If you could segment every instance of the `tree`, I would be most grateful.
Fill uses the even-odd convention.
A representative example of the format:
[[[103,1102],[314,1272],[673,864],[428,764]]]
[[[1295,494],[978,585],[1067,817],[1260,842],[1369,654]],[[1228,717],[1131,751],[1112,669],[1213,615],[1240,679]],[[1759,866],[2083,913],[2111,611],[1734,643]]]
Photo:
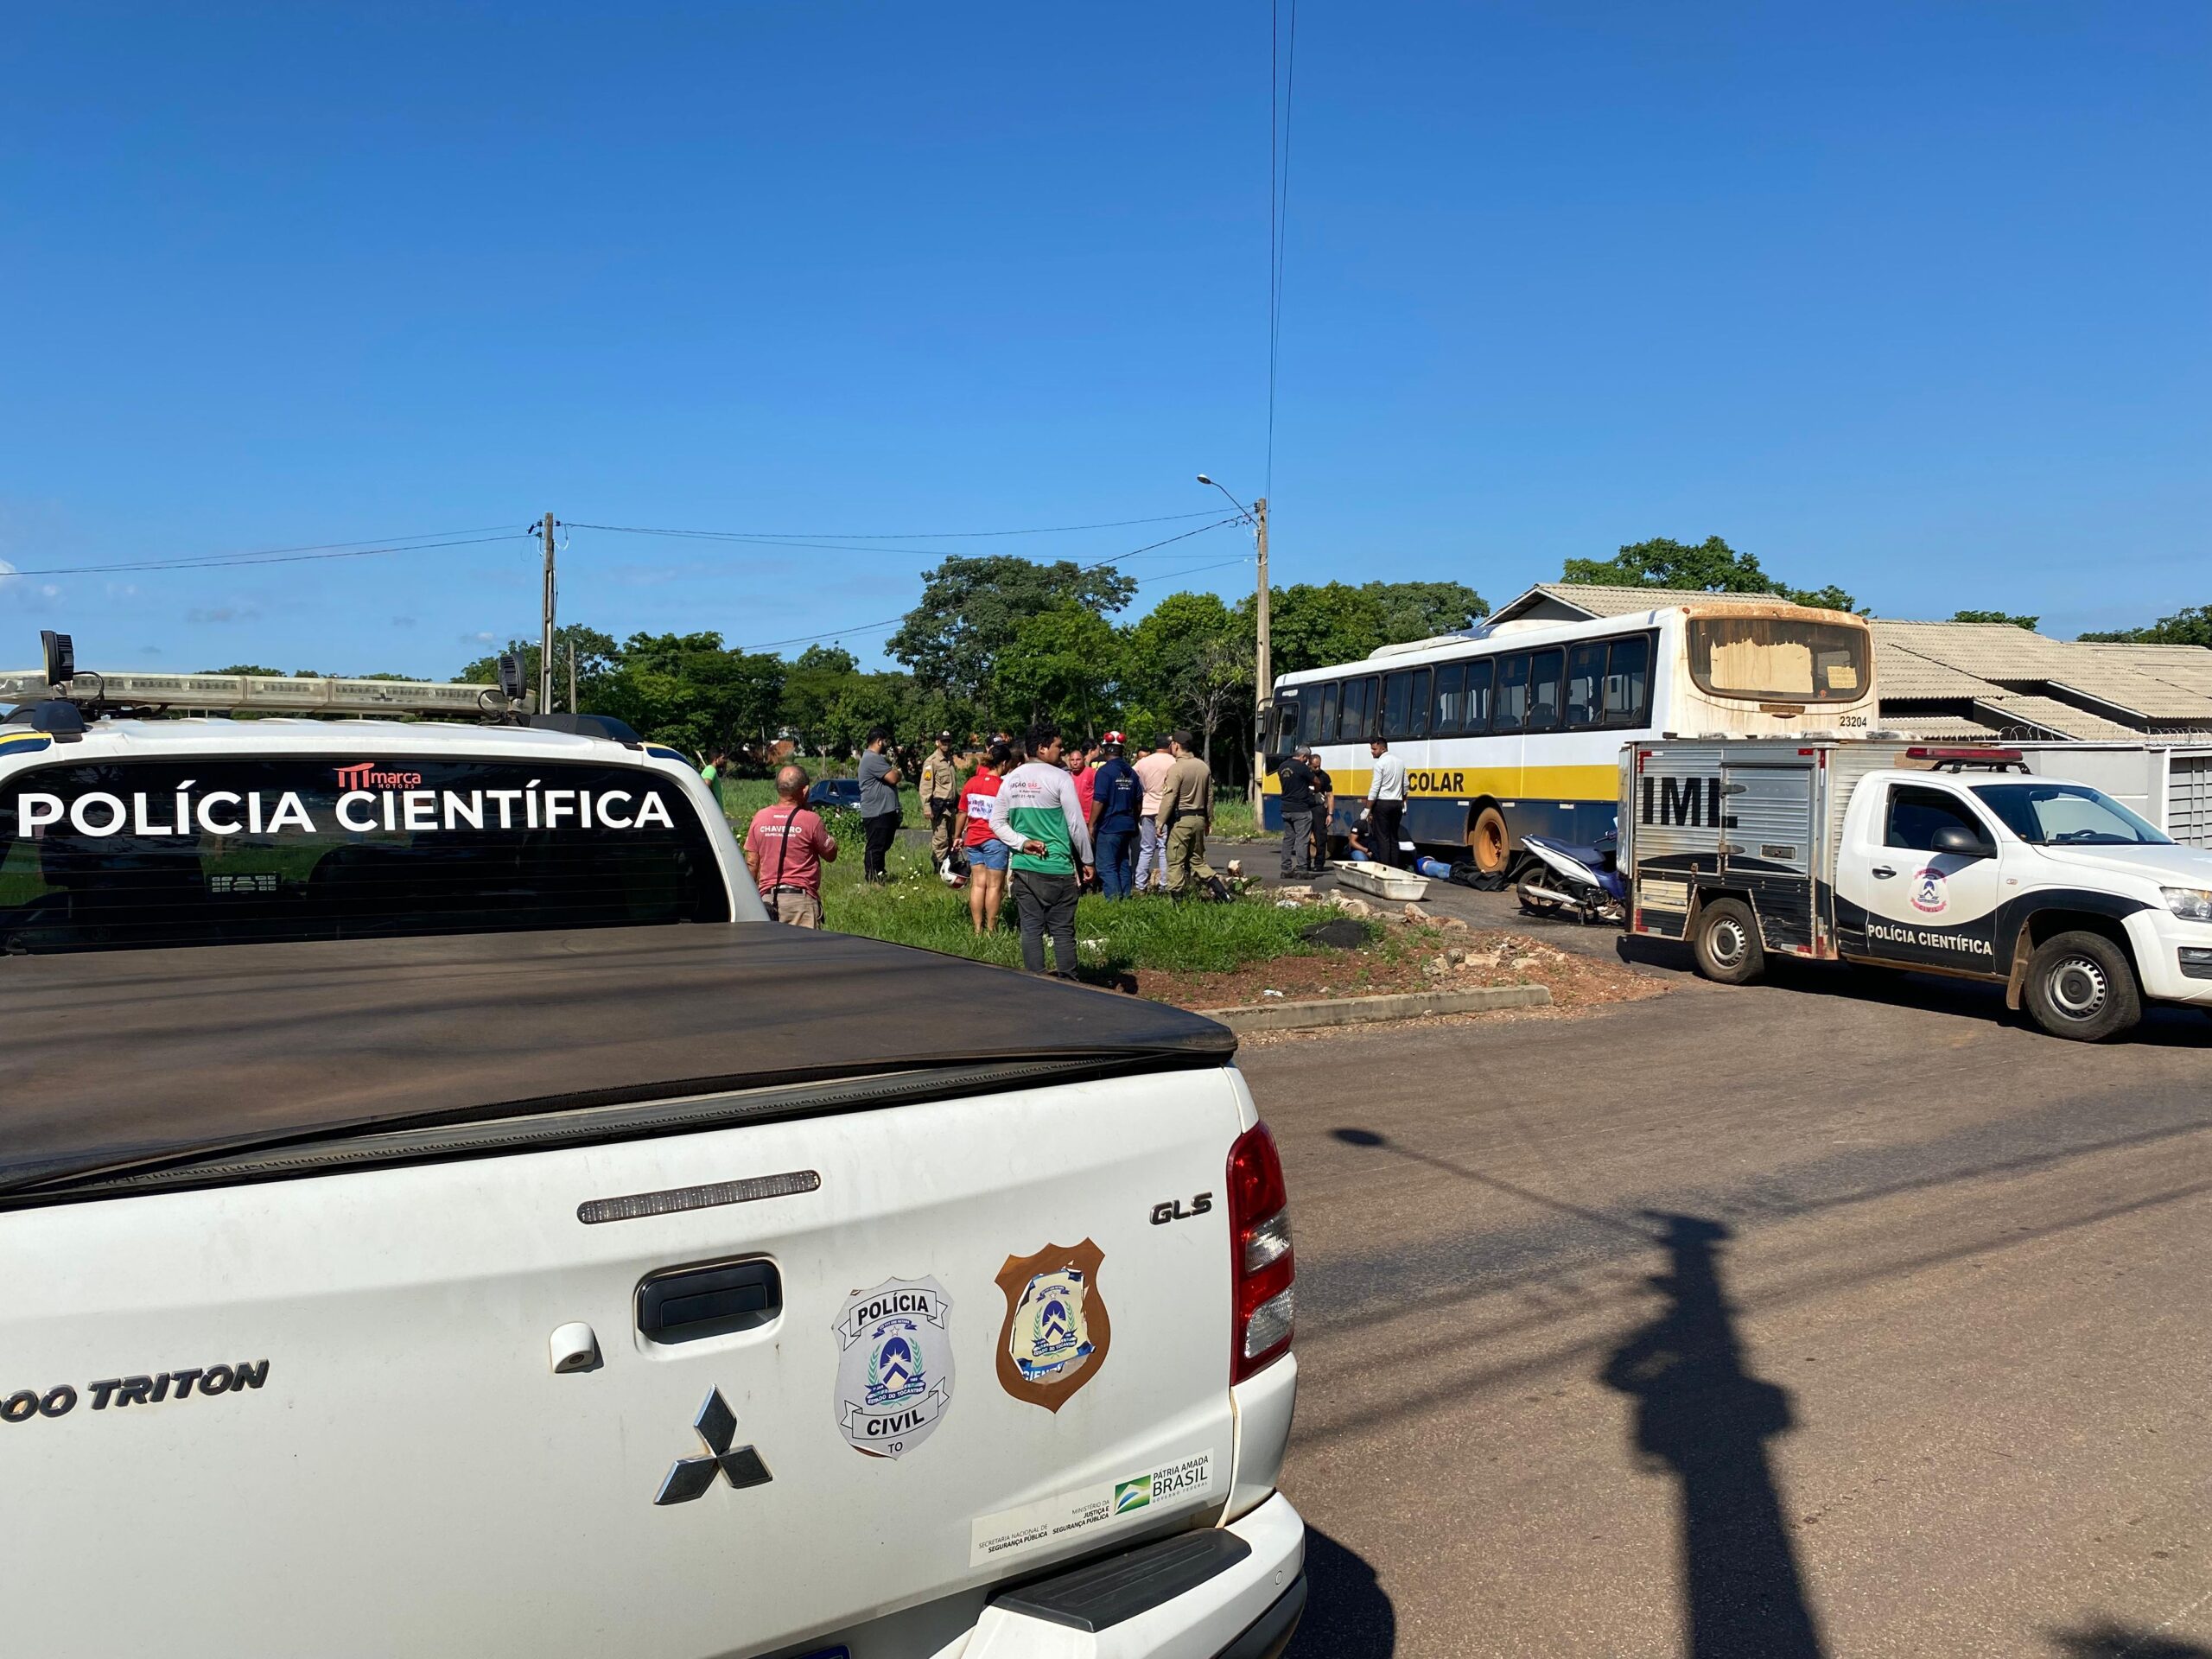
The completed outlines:
[[[998,655],[1012,644],[1023,622],[1060,606],[1074,606],[1102,617],[1122,610],[1135,593],[1135,582],[1107,567],[1086,569],[1067,560],[1046,565],[1011,555],[950,556],[924,575],[925,594],[885,646],[888,654],[908,667],[922,683],[972,701],[982,701],[990,687]]]
[[[2188,607],[2147,626],[2114,631],[2083,632],[2077,637],[2086,642],[2188,645],[2212,648],[2212,606]]]
[[[997,653],[991,674],[991,706],[996,716],[1014,730],[1041,719],[1050,719],[1071,734],[1096,734],[1116,688],[1114,675],[1117,641],[1114,628],[1095,610],[1071,600],[1022,620],[1010,642]]]
[[[597,705],[607,683],[621,667],[621,649],[611,635],[578,624],[556,626],[554,643],[555,698],[565,702],[569,652],[575,650],[578,701],[591,712],[607,712]],[[499,682],[499,652],[467,663],[454,677],[456,683],[496,685]],[[523,658],[523,681],[531,691],[538,685],[539,640],[512,639],[503,649]]]
[[[2009,625],[2031,632],[2034,632],[2039,621],[2039,616],[2014,614],[1997,610],[1963,609],[1955,613],[1950,620],[1958,623]]]
[[[1798,603],[1848,611],[1859,608],[1853,596],[1833,584],[1815,589],[1796,589],[1766,575],[1754,555],[1735,550],[1718,536],[1711,536],[1694,546],[1662,537],[1620,547],[1612,560],[1570,558],[1565,561],[1561,579],[1565,582],[1611,586],[1643,587],[1702,592],[1770,594]]]
[[[832,714],[850,681],[857,677],[857,661],[853,654],[837,646],[809,645],[791,664],[785,676],[779,716],[781,726],[804,751],[826,753],[843,746],[844,733]]]
[[[1477,591],[1454,582],[1408,582],[1389,583],[1365,583],[1362,591],[1374,594],[1379,607],[1382,644],[1397,644],[1465,631],[1489,613],[1490,607]]]
[[[289,677],[286,671],[269,666],[242,664],[202,671],[213,675],[268,677]]]
[[[1230,634],[1204,640],[1187,654],[1174,676],[1172,687],[1179,703],[1192,710],[1202,736],[1202,757],[1211,766],[1211,738],[1240,709],[1249,716],[1255,669],[1255,645],[1254,640]]]
[[[774,655],[728,651],[717,632],[703,632],[687,635],[633,633],[620,648],[620,667],[599,688],[594,710],[625,721],[645,736],[701,753],[770,741],[783,688],[785,664]]]
[[[1206,757],[1211,763],[1211,738],[1217,730],[1249,719],[1255,644],[1249,610],[1234,610],[1211,593],[1178,593],[1161,601],[1148,613],[1121,633],[1124,722],[1140,724],[1148,732],[1188,723],[1204,733]]]
[[[1279,675],[1363,658],[1382,645],[1403,643],[1465,629],[1490,611],[1487,602],[1474,590],[1457,582],[1370,582],[1356,588],[1338,582],[1318,586],[1301,584],[1271,591],[1272,667]],[[1241,601],[1236,612],[1249,631],[1255,601]]]

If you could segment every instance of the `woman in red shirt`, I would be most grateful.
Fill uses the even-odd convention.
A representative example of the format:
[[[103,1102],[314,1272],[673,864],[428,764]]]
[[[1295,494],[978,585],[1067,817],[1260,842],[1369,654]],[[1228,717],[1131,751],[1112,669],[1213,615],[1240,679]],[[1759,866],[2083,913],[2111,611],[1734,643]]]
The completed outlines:
[[[1006,746],[994,743],[963,788],[957,799],[957,810],[966,825],[963,843],[969,869],[969,896],[972,930],[978,935],[995,931],[1006,887],[1010,848],[992,832],[989,823],[993,800],[1001,789],[1001,775],[1012,760],[1011,752]]]

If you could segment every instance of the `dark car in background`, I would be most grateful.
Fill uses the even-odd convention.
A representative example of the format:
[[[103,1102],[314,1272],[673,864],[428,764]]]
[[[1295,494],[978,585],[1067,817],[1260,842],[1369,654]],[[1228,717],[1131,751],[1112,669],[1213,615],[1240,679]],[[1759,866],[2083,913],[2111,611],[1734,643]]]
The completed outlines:
[[[861,785],[857,779],[833,778],[818,780],[810,786],[807,798],[808,804],[818,810],[833,808],[857,811],[860,806]]]

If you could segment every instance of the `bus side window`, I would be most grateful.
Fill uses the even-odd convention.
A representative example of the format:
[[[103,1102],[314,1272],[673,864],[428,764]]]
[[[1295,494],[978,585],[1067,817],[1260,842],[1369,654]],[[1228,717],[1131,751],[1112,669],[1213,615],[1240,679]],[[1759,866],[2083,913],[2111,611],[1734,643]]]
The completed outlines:
[[[1278,698],[1274,718],[1275,741],[1273,753],[1287,755],[1300,740],[1301,696],[1288,696]]]
[[[1578,645],[1568,656],[1566,703],[1566,727],[1571,730],[1598,726],[1602,717],[1602,691],[1607,647],[1604,641]]]
[[[1522,731],[1528,713],[1530,659],[1527,653],[1517,653],[1498,659],[1497,706],[1492,730],[1500,734]]]
[[[1386,739],[1396,739],[1410,735],[1412,692],[1414,675],[1408,671],[1386,676],[1383,681],[1382,715],[1381,730]]]
[[[1361,741],[1369,739],[1375,728],[1377,682],[1373,677],[1344,682],[1338,734],[1339,741]]]
[[[1556,648],[1534,653],[1531,661],[1529,712],[1526,729],[1533,732],[1554,730],[1560,723],[1560,706],[1564,652]]]
[[[1486,658],[1467,664],[1465,684],[1465,714],[1462,729],[1466,735],[1480,735],[1491,730],[1493,707],[1493,679],[1495,666],[1493,660]]]
[[[1391,674],[1383,680],[1383,709],[1381,732],[1387,740],[1419,739],[1427,735],[1428,728],[1430,671],[1425,668]]]
[[[1610,727],[1635,727],[1648,724],[1649,637],[1640,635],[1611,642],[1605,694],[1605,723]]]
[[[1466,666],[1464,663],[1439,665],[1434,673],[1434,693],[1429,731],[1434,736],[1455,735],[1461,730],[1465,711],[1465,679]]]
[[[1306,742],[1322,744],[1334,741],[1338,708],[1339,686],[1332,681],[1325,686],[1309,690],[1308,696],[1318,699],[1318,713],[1306,722]]]

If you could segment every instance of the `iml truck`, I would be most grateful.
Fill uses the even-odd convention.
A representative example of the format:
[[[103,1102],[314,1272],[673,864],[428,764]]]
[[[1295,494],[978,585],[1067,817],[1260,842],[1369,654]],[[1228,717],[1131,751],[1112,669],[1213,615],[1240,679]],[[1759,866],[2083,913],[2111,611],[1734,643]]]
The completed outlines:
[[[2003,983],[2008,1002],[2051,1034],[2081,1041],[2110,1038],[2136,1024],[2145,1001],[2212,1005],[2212,852],[2185,846],[2094,784],[2032,771],[2020,749],[1860,740],[1778,739],[1639,741],[1622,750],[1619,853],[1632,932],[1689,942],[1703,976],[1732,985],[1758,978],[1770,954],[1934,972]]]

